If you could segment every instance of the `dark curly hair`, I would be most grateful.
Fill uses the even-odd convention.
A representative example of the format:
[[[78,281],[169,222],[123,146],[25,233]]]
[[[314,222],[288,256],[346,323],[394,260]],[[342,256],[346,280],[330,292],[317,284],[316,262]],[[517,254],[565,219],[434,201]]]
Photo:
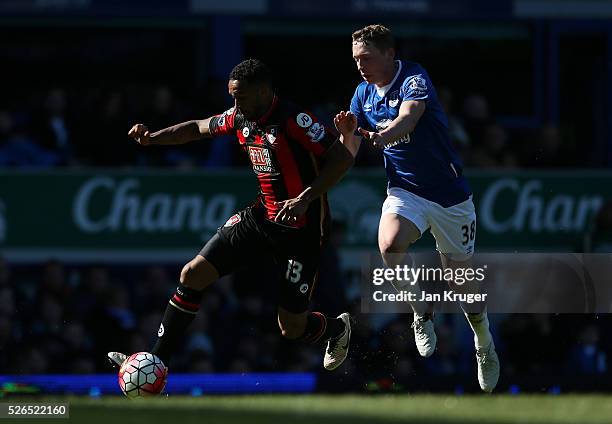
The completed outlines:
[[[229,75],[229,80],[238,80],[246,82],[249,84],[256,83],[263,83],[272,84],[272,75],[270,70],[261,60],[250,58],[239,63],[233,68]]]
[[[358,42],[363,43],[366,45],[372,45],[382,51],[395,47],[394,39],[390,29],[380,24],[373,25],[370,25],[356,31],[352,35],[353,42]]]

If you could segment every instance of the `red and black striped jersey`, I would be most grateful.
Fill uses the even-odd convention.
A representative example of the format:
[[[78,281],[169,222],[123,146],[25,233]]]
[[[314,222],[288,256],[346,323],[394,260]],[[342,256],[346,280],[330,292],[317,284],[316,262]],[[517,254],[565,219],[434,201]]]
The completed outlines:
[[[321,158],[325,153],[338,139],[336,135],[326,128],[310,113],[275,96],[269,111],[257,121],[248,121],[239,110],[232,108],[219,115],[214,116],[211,120],[209,126],[212,135],[224,135],[235,133],[242,148],[248,155],[259,183],[261,204],[265,207],[266,218],[272,221],[280,209],[277,202],[297,197],[318,176]],[[322,234],[326,233],[329,217],[329,209],[325,195],[311,203],[306,214],[291,226],[300,227],[315,225],[322,229]]]

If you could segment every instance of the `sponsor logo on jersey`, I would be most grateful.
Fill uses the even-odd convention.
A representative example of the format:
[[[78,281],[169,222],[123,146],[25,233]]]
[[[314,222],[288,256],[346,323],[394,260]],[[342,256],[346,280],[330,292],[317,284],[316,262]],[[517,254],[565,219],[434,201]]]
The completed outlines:
[[[296,118],[296,121],[299,126],[303,128],[307,128],[311,126],[313,123],[313,119],[308,114],[304,113],[299,113]]]
[[[228,219],[224,225],[224,227],[230,227],[236,224],[241,221],[241,218],[239,214],[235,214]]]
[[[323,137],[325,133],[325,129],[324,126],[318,123],[314,123],[308,130],[306,134],[311,140],[311,142],[319,142]]]
[[[402,137],[392,142],[388,143],[385,145],[385,149],[396,146],[403,143],[407,143],[410,142],[410,136],[411,135],[407,134]],[[392,120],[390,119],[383,119],[376,124],[376,129],[377,131],[381,131],[385,129],[391,124]]]
[[[274,168],[269,150],[266,148],[254,146],[249,146],[248,148],[250,157],[253,167],[254,171],[258,173],[278,173]]]
[[[390,119],[384,119],[376,123],[376,130],[379,131],[386,129],[390,124],[393,121]]]
[[[403,143],[409,143],[411,139],[409,134],[407,134],[402,137],[392,142],[388,143],[385,145],[385,149],[393,147]]]

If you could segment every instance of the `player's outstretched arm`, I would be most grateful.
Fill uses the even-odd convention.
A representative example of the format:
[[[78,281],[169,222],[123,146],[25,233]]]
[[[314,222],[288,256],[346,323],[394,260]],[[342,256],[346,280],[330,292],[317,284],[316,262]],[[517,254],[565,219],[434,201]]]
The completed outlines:
[[[345,147],[343,143],[337,142],[327,150],[324,156],[325,162],[320,171],[319,175],[305,191],[308,191],[308,197],[312,199],[316,198],[327,192],[330,188],[337,184],[354,164],[354,158],[350,151]],[[350,133],[354,132],[354,128]]]
[[[354,163],[354,157],[342,143],[336,141],[327,151],[324,156],[326,162],[321,169],[320,173],[310,186],[305,189],[298,197],[281,202],[281,209],[274,221],[281,222],[291,221],[306,213],[309,203],[326,192],[337,183],[338,183]]]
[[[128,136],[134,139],[140,144],[144,146],[149,145],[174,145],[183,144],[205,137],[211,137],[209,125],[211,118],[201,120],[193,120],[177,124],[152,133],[149,131],[148,127],[142,124],[137,124],[132,127],[128,133]]]
[[[342,143],[349,151],[355,158],[360,148],[361,141],[361,137],[354,135],[355,131],[357,128],[357,118],[352,112],[342,111],[335,116],[334,121],[336,128],[341,133],[340,140]]]

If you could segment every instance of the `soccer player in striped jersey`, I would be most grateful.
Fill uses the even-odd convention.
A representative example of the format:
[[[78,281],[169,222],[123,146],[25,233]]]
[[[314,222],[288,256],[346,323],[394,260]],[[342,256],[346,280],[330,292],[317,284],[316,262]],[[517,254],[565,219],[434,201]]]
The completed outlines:
[[[136,124],[128,134],[142,145],[174,145],[216,136],[233,134],[249,158],[259,185],[259,194],[253,205],[231,216],[195,257],[182,268],[179,285],[167,305],[159,330],[157,342],[151,351],[168,364],[171,353],[179,344],[185,330],[197,314],[204,290],[219,278],[245,265],[245,257],[251,264],[272,259],[276,262],[280,279],[279,288],[278,323],[283,337],[311,343],[326,342],[324,368],[334,370],[346,359],[351,332],[350,314],[344,313],[336,318],[326,316],[320,312],[308,312],[308,305],[316,284],[321,246],[328,236],[330,221],[326,192],[337,183],[353,164],[353,157],[341,141],[356,130],[356,119],[344,116],[335,118],[336,124],[348,129],[338,137],[322,124],[310,113],[275,95],[269,70],[260,60],[250,59],[239,63],[229,74],[228,90],[234,101],[234,106],[221,114],[205,119],[186,122],[152,133],[143,124]],[[109,358],[118,365],[124,362],[125,354],[110,351]],[[271,284],[267,280],[256,284]]]

